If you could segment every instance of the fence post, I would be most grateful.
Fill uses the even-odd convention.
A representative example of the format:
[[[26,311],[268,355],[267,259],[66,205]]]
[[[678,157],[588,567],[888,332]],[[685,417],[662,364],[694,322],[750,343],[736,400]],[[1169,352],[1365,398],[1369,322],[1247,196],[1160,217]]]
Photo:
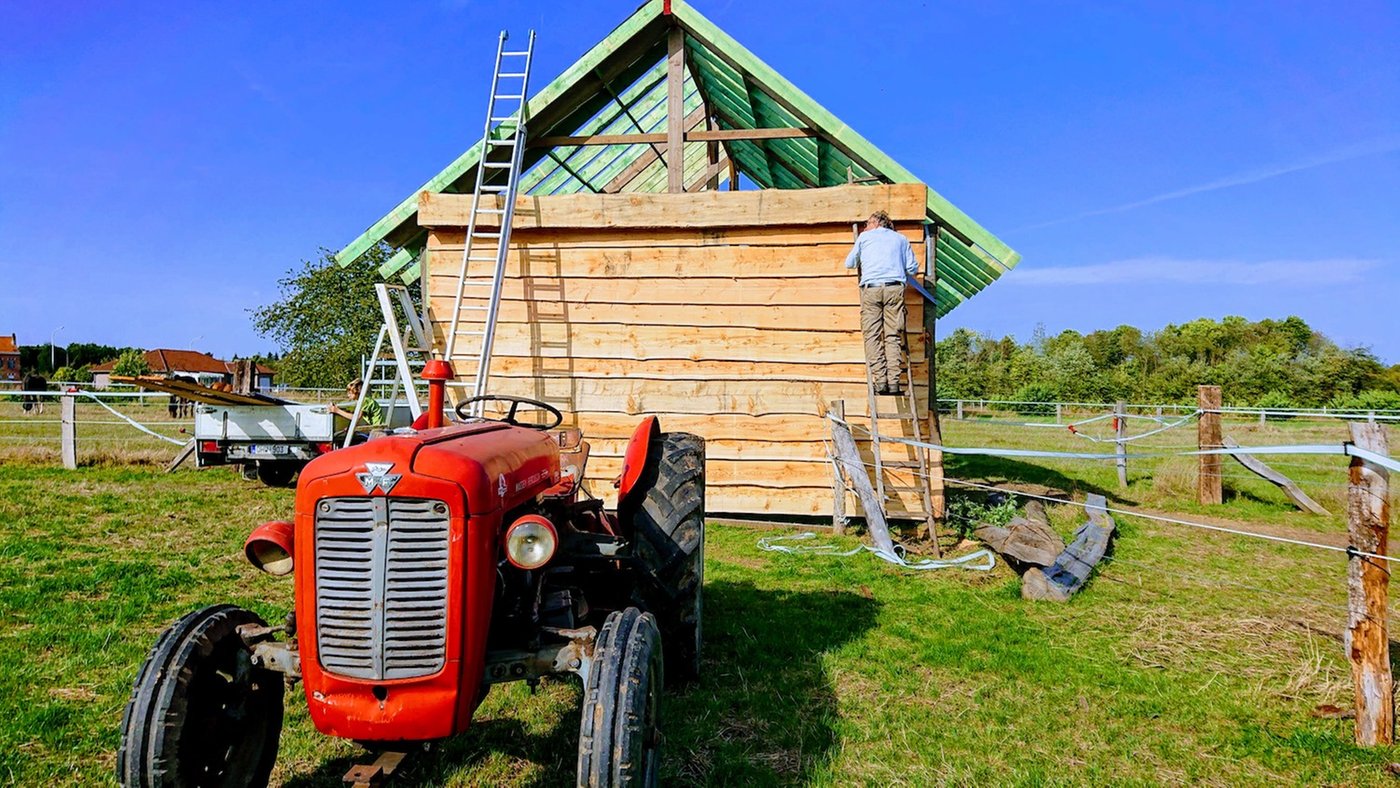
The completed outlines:
[[[1388,628],[1388,568],[1381,560],[1352,554],[1348,562],[1348,627],[1344,643],[1351,664],[1355,690],[1355,739],[1358,746],[1390,745],[1393,741],[1394,727],[1393,678],[1390,667]],[[1380,555],[1387,555],[1389,518],[1388,471],[1356,456],[1350,462],[1347,507],[1350,544],[1353,549]],[[1352,422],[1349,426],[1354,446],[1388,455],[1386,432],[1382,426]]]
[[[1055,405],[1055,418],[1057,424],[1062,423],[1062,410],[1063,404],[1057,402]]]
[[[65,394],[60,397],[61,444],[61,457],[64,468],[71,470],[77,469],[76,453],[75,396],[71,394]]]
[[[1266,425],[1267,411],[1261,408],[1259,415],[1259,425]]]
[[[1203,450],[1222,448],[1221,414],[1222,396],[1220,386],[1198,386],[1198,449]],[[1198,458],[1198,502],[1203,505],[1219,504],[1223,502],[1222,468],[1223,456],[1216,454],[1200,454]]]
[[[1114,407],[1115,448],[1117,472],[1120,487],[1127,487],[1127,469],[1126,446],[1124,439],[1126,432],[1126,402],[1118,401]]]
[[[963,420],[964,416],[964,402],[960,399],[956,401],[956,418],[959,420]]]

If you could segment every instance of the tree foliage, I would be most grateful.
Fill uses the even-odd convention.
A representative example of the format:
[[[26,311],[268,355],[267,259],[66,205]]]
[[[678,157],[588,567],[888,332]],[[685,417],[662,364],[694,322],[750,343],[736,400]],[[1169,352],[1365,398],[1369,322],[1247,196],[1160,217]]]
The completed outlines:
[[[1368,348],[1341,348],[1298,317],[1252,322],[1235,315],[1217,321],[1205,318],[1147,333],[1128,325],[1083,335],[1070,329],[1049,337],[1040,329],[1030,344],[1019,344],[1010,336],[998,339],[959,328],[937,343],[937,388],[939,397],[1102,402],[1124,399],[1135,402],[1194,403],[1196,385],[1221,385],[1227,404],[1308,407],[1380,407],[1400,395],[1400,365],[1386,369]]]
[[[59,367],[53,374],[54,381],[82,383],[92,382],[93,376],[88,366],[72,367],[67,365]]]
[[[151,369],[142,351],[135,349],[127,349],[120,354],[111,374],[119,376],[137,376],[149,374]]]
[[[277,343],[284,354],[277,364],[279,382],[287,386],[337,388],[360,375],[362,357],[370,354],[383,320],[373,285],[380,280],[376,269],[393,253],[391,248],[381,245],[369,251],[356,265],[341,267],[334,262],[332,250],[322,249],[320,259],[304,262],[279,281],[280,300],[251,311],[255,329],[260,335]]]

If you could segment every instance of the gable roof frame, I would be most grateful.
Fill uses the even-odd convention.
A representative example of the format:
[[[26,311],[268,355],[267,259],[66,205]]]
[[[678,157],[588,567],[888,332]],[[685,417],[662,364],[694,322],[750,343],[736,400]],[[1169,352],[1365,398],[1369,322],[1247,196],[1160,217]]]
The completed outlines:
[[[713,117],[721,129],[788,127],[812,130],[815,137],[724,141],[725,156],[762,187],[797,188],[845,183],[847,174],[893,183],[923,182],[704,17],[684,0],[648,0],[605,38],[527,101],[530,137],[567,136],[589,125],[591,135],[622,121],[630,134],[641,116],[654,115],[655,105],[642,105],[647,90],[631,104],[618,99],[665,59],[667,32],[677,25],[686,33],[687,81],[695,83],[704,116]],[[1019,261],[1018,254],[930,187],[927,200],[927,221],[936,229],[935,258],[939,273],[940,316],[984,288]],[[484,145],[479,141],[335,255],[339,265],[349,265],[381,241],[401,248],[379,271],[411,282],[418,277],[418,260],[427,234],[414,223],[420,192],[459,193],[472,187]],[[560,164],[533,185],[549,182],[548,190],[605,190],[620,172],[628,172],[648,153],[659,159],[658,145],[638,142],[613,145],[590,152],[577,145],[526,149],[525,172],[547,157]],[[658,187],[656,178],[634,178],[623,187],[630,191]],[[507,121],[490,130],[493,138],[507,138],[515,134],[515,124]],[[568,176],[562,183],[555,178],[560,170]]]

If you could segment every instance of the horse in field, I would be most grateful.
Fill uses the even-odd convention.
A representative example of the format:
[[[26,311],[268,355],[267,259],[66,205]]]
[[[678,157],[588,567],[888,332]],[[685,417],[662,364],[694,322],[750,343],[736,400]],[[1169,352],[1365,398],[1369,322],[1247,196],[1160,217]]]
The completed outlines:
[[[170,418],[188,418],[193,416],[193,401],[171,394],[168,403],[168,413]],[[181,375],[176,375],[173,379],[179,381],[194,384],[198,382],[193,378]]]
[[[42,414],[44,410],[44,404],[47,397],[38,394],[26,393],[21,398],[23,411],[27,414],[33,413]],[[45,377],[32,373],[24,377],[21,388],[24,392],[36,392],[48,390],[48,382]]]

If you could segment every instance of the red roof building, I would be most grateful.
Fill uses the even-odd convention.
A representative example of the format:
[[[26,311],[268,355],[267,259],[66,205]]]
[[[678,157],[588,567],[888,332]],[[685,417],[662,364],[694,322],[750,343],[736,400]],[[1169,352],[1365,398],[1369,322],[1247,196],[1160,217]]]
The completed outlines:
[[[152,374],[170,377],[186,377],[203,384],[232,382],[234,363],[218,359],[209,354],[190,350],[164,349],[151,349],[143,354]],[[109,385],[112,372],[117,362],[114,360],[91,366],[95,388],[105,388]],[[262,365],[256,365],[256,389],[268,390],[272,388],[273,370]]]
[[[20,361],[20,355],[16,335],[0,335],[0,383],[17,383],[21,380]]]

